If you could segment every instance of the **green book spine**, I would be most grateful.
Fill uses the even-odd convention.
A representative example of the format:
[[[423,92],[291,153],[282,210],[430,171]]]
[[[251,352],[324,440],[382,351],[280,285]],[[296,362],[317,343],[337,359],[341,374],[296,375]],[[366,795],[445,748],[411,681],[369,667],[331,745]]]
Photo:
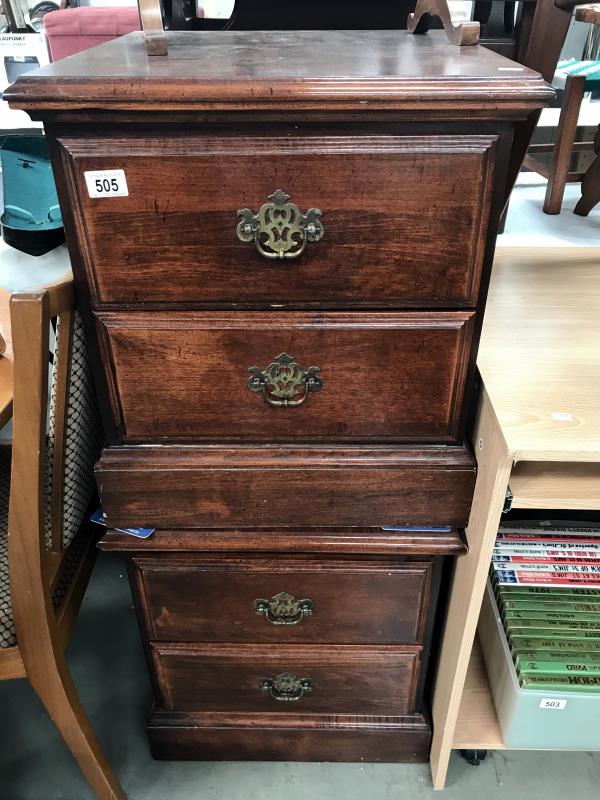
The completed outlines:
[[[600,676],[600,664],[589,662],[589,663],[568,661],[564,662],[556,661],[539,661],[520,658],[517,659],[517,668],[519,673],[523,676],[533,674],[558,675],[567,676],[584,674],[589,675]]]
[[[600,642],[600,629],[588,630],[577,629],[573,628],[569,629],[552,630],[544,627],[529,627],[520,625],[512,627],[508,630],[508,634],[511,640],[516,636],[521,636],[529,638],[535,637],[547,639],[555,635],[557,639],[568,640],[572,639],[577,640],[596,640]]]
[[[502,596],[521,597],[543,596],[541,597],[555,596],[558,598],[566,598],[571,596],[577,598],[586,598],[586,602],[593,598],[600,602],[600,590],[584,588],[562,587],[542,587],[536,586],[530,587],[502,585],[502,586],[497,585],[496,589]]]
[[[600,653],[596,652],[583,651],[579,652],[570,650],[526,650],[516,649],[514,653],[515,663],[521,664],[527,662],[550,662],[588,664],[595,664],[594,672],[600,671]]]
[[[504,608],[503,615],[510,625],[512,620],[535,620],[567,622],[572,622],[574,623],[587,622],[593,623],[600,628],[600,611],[590,613],[564,610],[535,610],[527,611]]]
[[[516,636],[511,636],[510,642],[511,646],[511,652],[516,653],[526,652],[553,651],[567,654],[570,653],[575,653],[579,654],[583,653],[597,655],[600,659],[600,640],[586,639],[581,640],[577,639],[564,640],[560,639],[550,639],[543,637],[530,637],[518,635]]]
[[[525,675],[520,678],[520,684],[522,688],[539,689],[546,689],[560,691],[586,693],[600,693],[600,677],[579,675],[575,676],[561,676],[545,674],[537,674],[535,675]]]
[[[595,613],[600,617],[600,603],[585,603],[574,601],[569,601],[558,599],[547,600],[525,599],[510,599],[502,598],[501,602],[505,610],[526,611],[553,611],[580,612]]]
[[[564,630],[589,631],[595,631],[600,636],[600,619],[597,618],[593,621],[581,621],[548,619],[540,619],[518,618],[520,619],[510,620],[508,626],[510,630],[514,626],[525,629],[532,628],[556,630],[560,636]]]

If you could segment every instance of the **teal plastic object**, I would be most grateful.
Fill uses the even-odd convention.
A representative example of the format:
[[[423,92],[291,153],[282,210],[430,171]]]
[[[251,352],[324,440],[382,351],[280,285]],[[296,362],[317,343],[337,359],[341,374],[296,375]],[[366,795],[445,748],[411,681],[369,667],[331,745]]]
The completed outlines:
[[[0,149],[4,203],[4,210],[0,219],[2,226],[2,235],[7,244],[32,255],[40,255],[52,249],[64,241],[64,229],[45,136],[38,134],[8,135],[1,140]]]

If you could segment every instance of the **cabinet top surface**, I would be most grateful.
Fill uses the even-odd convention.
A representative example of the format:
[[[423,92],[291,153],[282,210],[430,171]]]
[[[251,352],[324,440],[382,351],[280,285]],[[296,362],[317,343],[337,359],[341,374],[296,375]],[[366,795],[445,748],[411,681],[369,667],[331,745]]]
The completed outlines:
[[[4,94],[12,107],[54,111],[64,109],[138,109],[150,110],[201,109],[262,109],[269,106],[292,109],[324,106],[369,108],[485,107],[526,111],[546,105],[553,92],[538,74],[480,46],[459,47],[448,42],[442,30],[414,36],[404,31],[254,31],[250,32],[172,32],[167,35],[169,56],[147,56],[142,33],[136,32],[21,76]]]
[[[478,367],[509,452],[518,460],[553,461],[600,461],[600,416],[598,412],[600,388],[600,262],[597,249],[591,248],[499,248],[496,253],[478,359]]]

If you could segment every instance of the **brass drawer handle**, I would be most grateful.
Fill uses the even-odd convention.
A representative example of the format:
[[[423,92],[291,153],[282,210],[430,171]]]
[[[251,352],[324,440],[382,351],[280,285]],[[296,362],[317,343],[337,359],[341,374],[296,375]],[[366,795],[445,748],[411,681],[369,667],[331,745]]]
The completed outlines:
[[[323,382],[319,376],[320,368],[313,365],[304,371],[291,355],[282,353],[263,370],[255,366],[248,368],[251,376],[246,383],[251,392],[262,393],[269,404],[276,406],[300,406],[306,399],[309,392],[318,392],[322,388]]]
[[[242,242],[254,242],[259,253],[269,259],[296,258],[302,253],[308,241],[318,242],[324,236],[324,227],[319,218],[323,215],[319,208],[311,208],[304,215],[296,204],[288,202],[291,197],[280,188],[267,198],[272,202],[263,204],[256,215],[248,208],[237,210],[238,221],[236,230],[237,236]]]
[[[275,595],[269,600],[261,598],[255,599],[253,605],[257,614],[262,615],[273,625],[295,625],[301,622],[304,617],[312,614],[314,609],[314,604],[312,600],[308,599],[296,600],[293,596],[286,592],[282,592]]]
[[[291,673],[285,672],[277,675],[273,678],[261,678],[260,687],[263,691],[268,691],[275,700],[284,702],[300,700],[305,694],[312,692],[313,688],[313,683],[311,678],[304,678],[298,679]]]

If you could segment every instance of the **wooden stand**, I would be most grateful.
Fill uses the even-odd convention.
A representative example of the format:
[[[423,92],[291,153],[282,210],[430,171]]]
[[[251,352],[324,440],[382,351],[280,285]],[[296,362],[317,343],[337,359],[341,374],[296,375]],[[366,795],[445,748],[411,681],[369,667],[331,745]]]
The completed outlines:
[[[414,13],[409,14],[405,25],[406,14],[403,18],[401,27],[406,27],[411,33],[420,34],[425,33],[429,30],[433,18],[437,17],[441,21],[449,40],[456,45],[475,45],[479,42],[480,22],[467,22],[453,25],[451,18],[447,0],[418,0]],[[141,24],[148,56],[168,56],[167,38],[165,34],[161,4],[161,0],[138,0]],[[254,27],[248,4],[241,11],[236,8],[231,22],[226,25],[238,29],[249,29]],[[343,29],[355,27],[344,22],[344,18],[340,15],[339,28]],[[259,23],[261,10],[257,9],[258,18],[254,19],[254,23]],[[323,21],[323,30],[332,26]],[[373,25],[374,30],[379,26],[375,19]],[[281,28],[287,28],[285,21]],[[260,22],[256,27],[260,29]]]
[[[410,33],[419,34],[425,33],[429,30],[432,18],[436,17],[440,19],[450,42],[460,46],[478,44],[480,33],[480,22],[467,22],[453,25],[447,0],[418,0],[414,13],[408,16],[407,29]]]
[[[513,495],[512,508],[600,509],[600,429],[597,413],[597,399],[600,388],[600,323],[597,312],[600,294],[597,272],[597,250],[576,249],[548,250],[540,248],[529,250],[500,250],[496,257],[478,363],[483,385],[472,443],[478,462],[478,475],[468,533],[469,553],[458,560],[451,590],[432,709],[434,728],[431,761],[434,788],[443,789],[451,749],[504,749],[483,663],[474,639],[494,542],[509,484]]]

